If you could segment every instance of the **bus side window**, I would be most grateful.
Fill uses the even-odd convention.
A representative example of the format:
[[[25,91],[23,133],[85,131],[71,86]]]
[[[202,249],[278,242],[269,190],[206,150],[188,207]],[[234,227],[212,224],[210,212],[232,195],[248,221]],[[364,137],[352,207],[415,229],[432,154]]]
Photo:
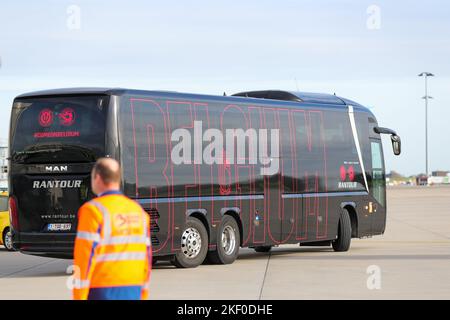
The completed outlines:
[[[381,205],[385,206],[385,187],[384,172],[384,168],[382,154],[381,142],[371,141],[372,166],[372,193],[374,197]]]

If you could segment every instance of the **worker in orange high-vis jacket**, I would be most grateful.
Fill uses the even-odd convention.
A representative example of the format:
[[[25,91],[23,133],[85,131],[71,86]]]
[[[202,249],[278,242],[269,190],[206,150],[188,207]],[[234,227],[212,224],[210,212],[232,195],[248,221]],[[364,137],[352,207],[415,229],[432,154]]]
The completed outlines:
[[[74,281],[73,298],[77,300],[113,300],[147,299],[151,267],[151,249],[149,216],[145,212],[136,202],[126,197],[119,191],[121,176],[119,163],[115,160],[108,158],[101,158],[96,163],[92,171],[91,180],[92,190],[98,197],[86,203],[78,211],[78,228],[74,251]]]

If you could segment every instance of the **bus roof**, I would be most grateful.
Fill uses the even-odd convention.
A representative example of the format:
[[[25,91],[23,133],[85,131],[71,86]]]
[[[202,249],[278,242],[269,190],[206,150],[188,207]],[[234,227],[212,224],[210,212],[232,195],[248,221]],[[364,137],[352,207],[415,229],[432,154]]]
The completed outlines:
[[[248,99],[261,99],[268,103],[278,101],[319,104],[339,107],[343,107],[349,105],[360,108],[370,113],[372,112],[360,104],[348,99],[331,94],[316,93],[276,90],[262,90],[260,91],[250,91],[237,93],[226,97],[230,98],[241,99],[248,101]],[[215,95],[199,94],[184,93],[173,91],[128,89],[124,88],[80,87],[78,88],[66,88],[45,90],[27,93],[17,96],[16,99],[38,97],[58,96],[81,95],[114,95],[137,94],[150,94],[164,96],[169,94],[183,98],[201,98],[213,100],[222,100],[224,96]]]

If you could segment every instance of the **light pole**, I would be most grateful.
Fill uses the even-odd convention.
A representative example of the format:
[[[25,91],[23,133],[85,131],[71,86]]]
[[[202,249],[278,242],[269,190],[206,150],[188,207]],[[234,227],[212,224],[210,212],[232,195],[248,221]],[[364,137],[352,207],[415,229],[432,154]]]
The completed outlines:
[[[428,95],[428,91],[427,80],[428,77],[432,77],[435,75],[429,72],[423,72],[418,75],[420,77],[424,77],[425,79],[425,96],[421,98],[425,100],[425,152],[426,170],[426,174],[427,178],[429,173],[428,168],[428,100],[433,98],[432,97]]]

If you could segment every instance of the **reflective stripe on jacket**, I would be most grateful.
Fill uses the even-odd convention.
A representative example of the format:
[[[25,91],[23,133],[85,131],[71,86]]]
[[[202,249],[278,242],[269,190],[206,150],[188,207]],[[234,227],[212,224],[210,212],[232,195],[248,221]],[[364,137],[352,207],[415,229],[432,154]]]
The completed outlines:
[[[147,299],[151,265],[151,246],[149,217],[137,203],[120,194],[115,193],[105,195],[92,200],[82,206],[78,213],[78,228],[74,251],[74,263],[75,267],[73,297],[78,299]]]

